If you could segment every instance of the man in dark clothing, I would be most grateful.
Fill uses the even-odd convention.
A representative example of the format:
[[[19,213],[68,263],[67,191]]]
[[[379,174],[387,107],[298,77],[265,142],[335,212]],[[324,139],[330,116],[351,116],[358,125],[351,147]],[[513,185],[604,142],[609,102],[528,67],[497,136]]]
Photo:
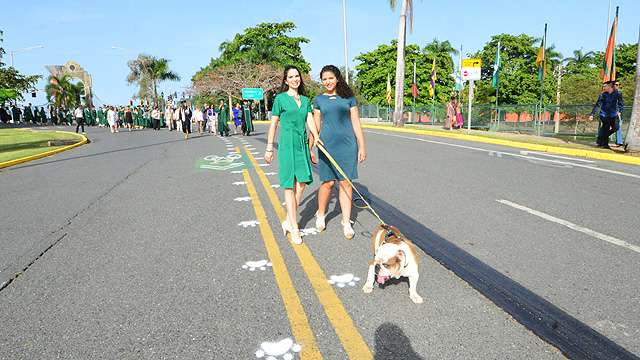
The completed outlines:
[[[589,119],[591,122],[596,111],[600,108],[599,114],[602,125],[602,132],[599,136],[597,141],[598,145],[606,149],[610,149],[608,144],[610,135],[616,132],[619,126],[618,117],[622,114],[623,108],[623,103],[622,98],[619,93],[614,91],[613,86],[614,81],[608,81],[603,86],[603,93],[601,93],[590,115]]]

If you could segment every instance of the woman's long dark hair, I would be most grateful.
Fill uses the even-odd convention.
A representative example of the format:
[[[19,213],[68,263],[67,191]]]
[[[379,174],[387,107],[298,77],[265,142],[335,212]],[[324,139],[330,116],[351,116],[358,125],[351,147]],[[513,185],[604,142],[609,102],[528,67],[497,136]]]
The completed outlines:
[[[294,65],[290,65],[286,67],[285,67],[279,93],[282,93],[288,91],[289,87],[286,83],[287,74],[291,69],[295,69],[299,73],[300,77],[300,84],[298,88],[298,94],[301,95],[306,96],[306,90],[302,77],[302,75],[299,69]]]
[[[320,75],[321,80],[323,73],[328,72],[333,73],[337,80],[336,89],[337,94],[344,99],[347,99],[355,96],[354,92],[346,82],[342,75],[340,71],[336,66],[332,65],[327,65],[322,68]]]

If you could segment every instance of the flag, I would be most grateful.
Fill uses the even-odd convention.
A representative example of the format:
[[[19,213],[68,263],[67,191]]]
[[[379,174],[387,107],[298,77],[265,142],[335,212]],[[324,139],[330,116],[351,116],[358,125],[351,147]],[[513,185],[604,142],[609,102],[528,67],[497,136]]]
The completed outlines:
[[[545,55],[546,37],[547,24],[545,24],[545,30],[543,38],[541,42],[541,45],[539,49],[535,64],[538,70],[538,75],[539,81],[543,81],[544,78],[546,74],[546,59]]]
[[[388,104],[392,103],[391,102],[391,90],[390,77],[390,73],[388,73],[387,85],[386,94],[386,99]]]
[[[432,70],[431,74],[430,81],[429,93],[432,98],[434,97],[435,87],[435,82],[437,79],[436,73],[435,62],[436,58],[434,53],[434,57],[432,66]]]
[[[499,71],[501,67],[500,51],[501,41],[502,40],[499,40],[497,48],[496,57],[494,63],[494,69],[492,81],[492,85],[490,85],[494,88],[498,86],[499,78]]]
[[[460,91],[464,90],[464,87],[461,72],[459,67],[457,67],[455,77],[455,89],[456,91]]]
[[[413,77],[412,90],[412,94],[415,100],[416,98],[417,100],[418,90],[416,82],[416,62],[414,62],[414,70]]]
[[[616,15],[613,23],[606,50],[602,66],[601,75],[603,82],[614,80],[616,79],[616,75],[615,62],[616,58],[615,49],[616,32],[618,16],[618,8],[616,8]]]

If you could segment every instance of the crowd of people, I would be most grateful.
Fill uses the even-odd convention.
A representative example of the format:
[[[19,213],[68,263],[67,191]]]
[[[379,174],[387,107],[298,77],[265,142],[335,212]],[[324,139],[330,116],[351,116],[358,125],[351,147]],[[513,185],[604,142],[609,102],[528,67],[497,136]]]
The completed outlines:
[[[253,129],[253,113],[246,99],[243,104],[237,103],[232,112],[223,100],[218,106],[204,104],[203,108],[197,105],[193,111],[184,100],[179,106],[169,105],[162,109],[157,106],[153,107],[148,105],[132,106],[110,106],[104,105],[98,108],[78,106],[74,108],[60,107],[50,107],[48,111],[43,107],[39,107],[29,104],[21,108],[14,104],[9,110],[4,105],[0,105],[0,120],[5,123],[20,123],[42,125],[50,124],[55,125],[76,125],[76,132],[85,133],[84,126],[91,126],[108,127],[112,133],[117,133],[122,128],[131,131],[135,129],[151,129],[157,131],[166,126],[171,131],[175,130],[184,132],[187,139],[195,124],[198,134],[203,134],[208,130],[209,134],[218,134],[222,136],[229,136],[228,121],[233,121],[236,135],[240,126],[243,135],[249,136]]]

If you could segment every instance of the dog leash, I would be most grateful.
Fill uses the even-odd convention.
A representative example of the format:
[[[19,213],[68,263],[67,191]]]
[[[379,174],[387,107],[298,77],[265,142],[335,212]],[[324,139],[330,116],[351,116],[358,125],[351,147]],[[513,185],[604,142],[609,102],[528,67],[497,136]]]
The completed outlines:
[[[316,145],[320,151],[322,151],[327,157],[331,163],[348,182],[350,185],[360,197],[359,199],[363,201],[367,206],[362,207],[355,204],[355,198],[354,201],[354,206],[365,209],[367,208],[371,210],[371,211],[381,223],[383,225],[387,225],[380,217],[371,206],[365,199],[363,195],[359,193],[359,192],[352,182],[346,175],[330,154],[328,152],[322,143],[318,142]],[[387,229],[393,233],[388,227]]]

